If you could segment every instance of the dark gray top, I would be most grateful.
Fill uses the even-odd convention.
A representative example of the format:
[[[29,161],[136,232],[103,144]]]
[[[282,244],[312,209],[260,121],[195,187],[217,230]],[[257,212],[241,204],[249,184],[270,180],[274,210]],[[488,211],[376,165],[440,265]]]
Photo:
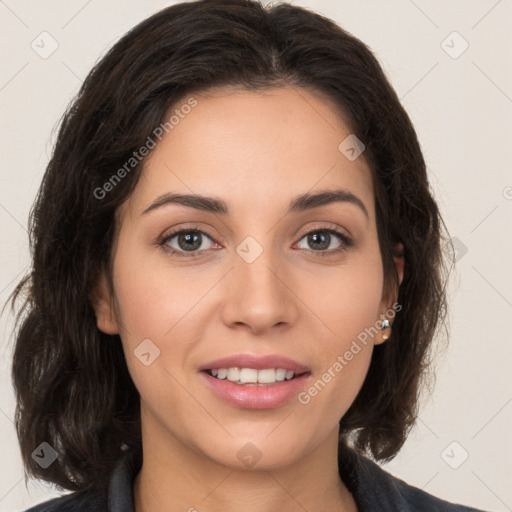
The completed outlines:
[[[346,447],[340,447],[338,460],[340,476],[353,495],[360,512],[485,512],[478,509],[441,500],[396,478],[369,459],[360,455]],[[29,509],[25,512],[134,512],[133,484],[142,464],[142,451],[126,451],[112,472],[108,482],[44,502]]]

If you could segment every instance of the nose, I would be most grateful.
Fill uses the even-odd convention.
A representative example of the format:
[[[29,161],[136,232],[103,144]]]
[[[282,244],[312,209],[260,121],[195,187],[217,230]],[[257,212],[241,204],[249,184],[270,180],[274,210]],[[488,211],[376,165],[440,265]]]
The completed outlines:
[[[256,335],[269,334],[270,330],[278,328],[283,329],[294,324],[298,316],[298,299],[287,282],[287,277],[276,263],[276,259],[270,250],[264,250],[254,261],[250,262],[236,254],[234,260],[234,267],[229,273],[225,287],[225,294],[223,302],[222,315],[224,323],[231,328],[245,329]]]

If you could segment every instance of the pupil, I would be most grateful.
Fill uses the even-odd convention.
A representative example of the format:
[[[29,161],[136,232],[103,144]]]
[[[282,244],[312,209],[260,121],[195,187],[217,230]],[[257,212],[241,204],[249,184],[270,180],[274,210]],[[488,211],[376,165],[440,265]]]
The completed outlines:
[[[180,234],[178,239],[179,247],[187,251],[197,250],[201,245],[200,240],[201,233],[190,234]],[[188,245],[181,243],[185,241]],[[192,241],[192,245],[188,244]]]
[[[320,232],[312,234],[310,234],[308,238],[308,242],[312,243],[314,245],[315,243],[319,244],[318,240],[319,236],[324,238],[324,242],[323,243],[319,242],[321,247],[315,247],[318,249],[324,249],[328,248],[330,240],[330,234],[326,232],[322,231],[320,231]]]

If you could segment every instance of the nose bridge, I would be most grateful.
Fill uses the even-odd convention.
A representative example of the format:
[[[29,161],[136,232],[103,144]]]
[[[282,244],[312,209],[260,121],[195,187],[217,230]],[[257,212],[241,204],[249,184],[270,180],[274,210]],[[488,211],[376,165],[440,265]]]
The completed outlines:
[[[266,243],[265,247],[253,237],[249,236],[237,246],[233,269],[231,273],[229,291],[225,304],[224,313],[224,321],[230,324],[239,323],[247,324],[253,331],[261,331],[280,323],[289,323],[293,321],[295,309],[293,298],[279,274],[280,261],[270,245],[270,237],[265,237]]]
[[[252,295],[260,293],[267,294],[275,296],[281,292],[277,289],[283,287],[276,276],[278,264],[277,257],[269,246],[264,248],[253,239],[241,243],[237,248],[238,259],[235,264],[235,270],[239,277],[242,288],[246,290],[246,295]]]

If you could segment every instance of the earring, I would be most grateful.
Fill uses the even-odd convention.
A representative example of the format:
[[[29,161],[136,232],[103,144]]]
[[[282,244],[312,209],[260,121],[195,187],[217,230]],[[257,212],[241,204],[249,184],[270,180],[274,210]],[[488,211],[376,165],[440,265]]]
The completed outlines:
[[[381,329],[382,335],[383,340],[387,340],[390,337],[391,333],[391,325],[388,319],[386,319],[382,321],[382,325]],[[385,333],[383,332],[387,329],[390,329]]]

